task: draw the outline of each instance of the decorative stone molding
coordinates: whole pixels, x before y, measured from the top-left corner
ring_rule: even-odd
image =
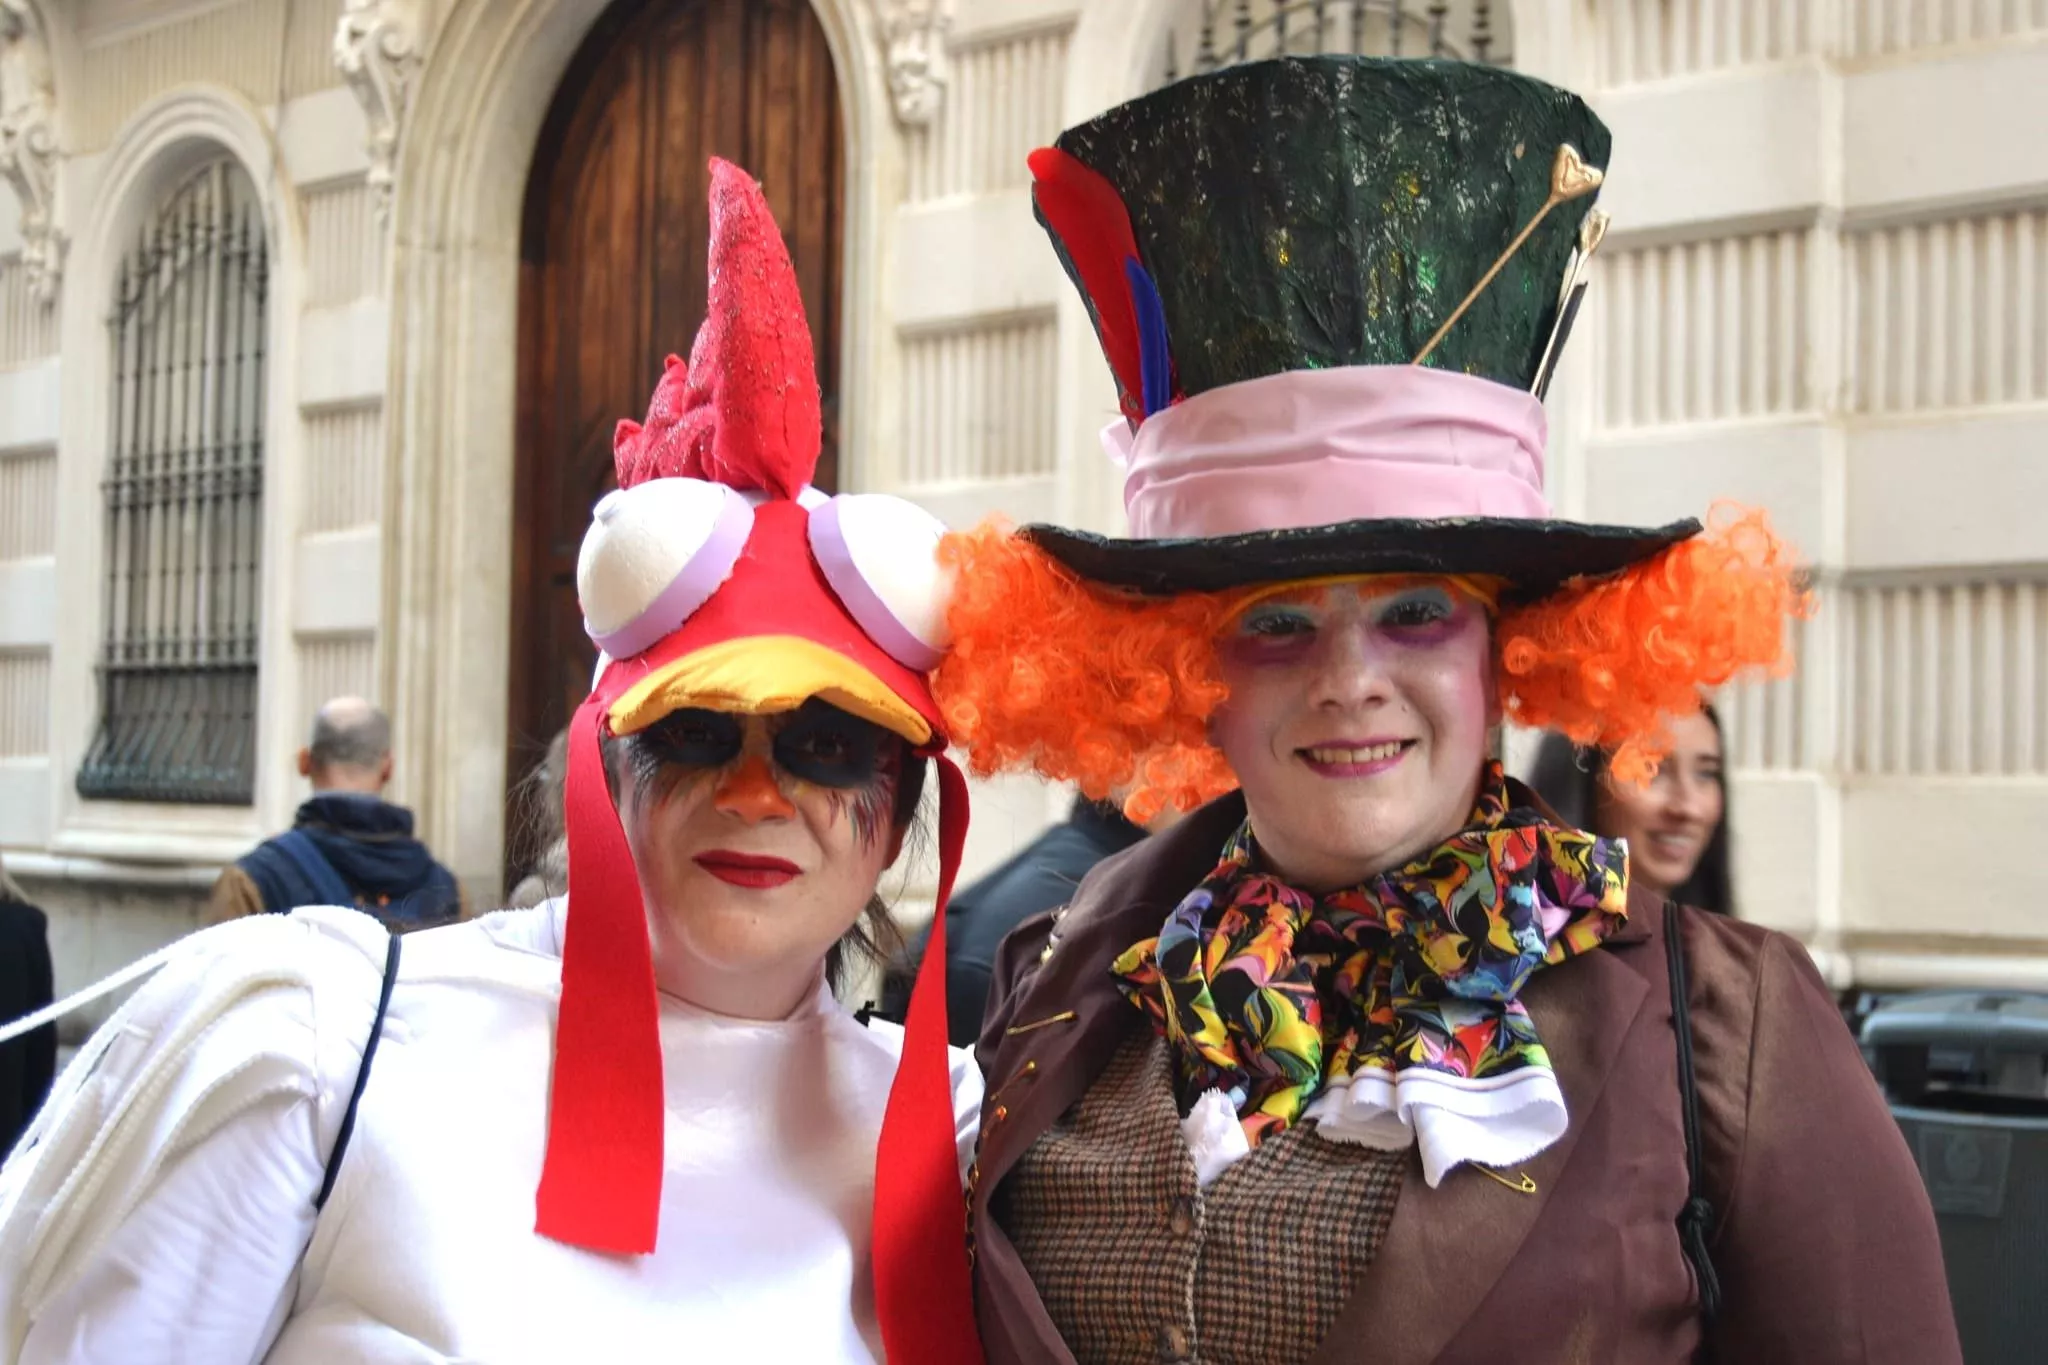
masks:
[[[45,306],[56,299],[65,242],[56,224],[56,182],[58,159],[55,86],[49,42],[41,20],[27,0],[0,0],[0,174],[13,190],[19,203],[24,262],[31,294]]]
[[[423,63],[421,14],[418,0],[346,0],[335,34],[333,52],[335,65],[361,104],[368,119],[370,166],[366,179],[373,196],[379,223],[388,223],[395,182],[396,157],[414,81]]]
[[[884,44],[888,85],[898,121],[912,127],[929,124],[940,108],[949,76],[945,36],[952,22],[954,0],[871,0]]]

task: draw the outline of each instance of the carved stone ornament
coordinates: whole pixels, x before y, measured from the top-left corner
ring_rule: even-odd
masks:
[[[49,45],[39,17],[26,0],[0,0],[0,176],[11,188],[19,204],[23,262],[31,295],[45,306],[56,300],[65,242],[56,225],[56,183],[58,159],[55,88]]]
[[[929,124],[940,108],[949,76],[945,38],[952,21],[954,0],[872,0],[885,50],[888,83],[899,122],[911,126]]]
[[[346,0],[334,37],[333,62],[363,107],[368,120],[370,165],[367,178],[380,224],[388,221],[395,182],[396,159],[412,84],[423,62],[421,13],[418,0]]]

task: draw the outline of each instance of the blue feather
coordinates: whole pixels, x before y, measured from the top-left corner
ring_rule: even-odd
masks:
[[[1140,340],[1141,399],[1147,418],[1172,403],[1172,362],[1162,301],[1153,280],[1136,257],[1126,257],[1125,270],[1130,290],[1132,309]]]

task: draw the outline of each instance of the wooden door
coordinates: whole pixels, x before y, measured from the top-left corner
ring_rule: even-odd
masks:
[[[593,505],[613,483],[611,441],[618,418],[640,418],[668,353],[687,355],[706,304],[707,158],[723,155],[759,178],[791,250],[813,334],[825,406],[825,445],[817,483],[834,489],[842,257],[843,139],[835,75],[825,39],[807,0],[620,0],[602,17],[569,67],[543,128],[527,188],[522,248],[507,779],[517,784],[588,691],[596,654],[583,632],[574,583],[577,552]],[[508,872],[532,854],[514,816],[507,838]]]

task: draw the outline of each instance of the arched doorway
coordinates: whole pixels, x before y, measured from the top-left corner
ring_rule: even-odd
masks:
[[[584,635],[575,599],[574,564],[590,508],[612,482],[612,431],[619,417],[639,417],[667,353],[687,353],[705,305],[707,159],[714,154],[736,161],[760,179],[792,251],[814,337],[828,425],[819,482],[835,483],[844,189],[842,119],[832,57],[809,0],[619,0],[595,25],[565,73],[543,126],[526,190],[521,247],[507,762],[507,782],[518,783],[588,689],[595,653]],[[508,866],[529,855],[514,827],[505,844]]]

